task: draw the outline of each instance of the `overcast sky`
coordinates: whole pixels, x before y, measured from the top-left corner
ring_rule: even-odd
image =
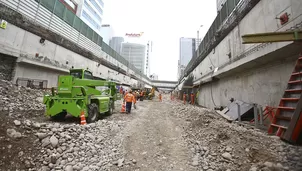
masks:
[[[151,63],[151,74],[154,73],[158,75],[160,80],[177,80],[177,67],[179,56],[179,37],[188,37],[197,38],[197,31],[200,25],[204,25],[200,30],[201,37],[206,33],[216,16],[216,0],[104,0],[105,4],[103,24],[111,24],[113,27],[115,32],[115,36],[125,36],[125,33],[135,33],[144,32],[143,40],[148,40],[148,39],[153,41],[153,51],[150,59]]]

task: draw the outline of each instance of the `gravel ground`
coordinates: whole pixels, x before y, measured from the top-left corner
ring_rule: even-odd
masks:
[[[213,171],[248,170],[252,171],[263,170],[302,170],[302,148],[284,143],[276,137],[270,137],[264,132],[248,127],[240,126],[236,123],[228,123],[213,111],[188,105],[184,105],[177,101],[170,101],[166,95],[163,102],[158,102],[157,97],[152,101],[138,101],[136,109],[132,109],[132,114],[120,114],[121,101],[116,102],[116,109],[114,114],[94,123],[83,126],[79,125],[79,119],[67,118],[65,122],[54,122],[44,116],[44,107],[42,103],[43,91],[33,90],[26,88],[14,86],[10,82],[0,81],[0,114],[1,118],[0,137],[0,170],[65,170],[69,171],[78,170],[105,170],[146,171],[150,170],[175,171],[181,170],[188,171],[202,170]]]

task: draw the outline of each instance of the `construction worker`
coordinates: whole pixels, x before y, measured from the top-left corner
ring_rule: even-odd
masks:
[[[193,90],[191,93],[191,104],[194,105],[195,104],[195,100]]]
[[[198,106],[198,100],[199,92],[199,88],[197,92],[196,91],[195,101]]]
[[[144,92],[142,91],[141,90],[140,97],[140,101],[143,101]]]
[[[159,101],[162,102],[162,95],[163,94],[159,93]]]
[[[137,92],[136,91],[132,93],[134,97],[133,106],[134,104],[134,109],[136,109],[137,96]]]
[[[185,105],[186,103],[186,99],[187,97],[185,91],[183,94],[183,101]]]
[[[140,97],[140,91],[138,89],[138,92],[136,94],[136,100],[138,101]]]
[[[119,92],[121,93],[119,94],[123,94],[123,89],[121,85]]]
[[[126,102],[126,111],[127,115],[129,113],[131,113],[132,101],[134,103],[135,102],[135,98],[134,95],[133,95],[131,90],[130,89],[128,94],[127,92],[124,98],[124,99]]]

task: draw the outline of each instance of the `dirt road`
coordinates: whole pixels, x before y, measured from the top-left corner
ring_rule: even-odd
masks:
[[[138,104],[138,110],[133,110],[132,114],[134,118],[128,125],[124,131],[128,133],[124,142],[125,152],[127,161],[136,160],[137,164],[128,168],[126,167],[120,170],[142,170],[147,171],[151,170],[166,171],[172,170],[176,171],[181,170],[191,170],[188,164],[191,157],[190,151],[182,138],[183,130],[182,128],[178,126],[178,121],[169,115],[172,106],[170,106],[165,103],[145,101]]]

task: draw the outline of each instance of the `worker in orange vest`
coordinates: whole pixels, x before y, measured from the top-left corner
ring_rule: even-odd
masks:
[[[127,115],[129,113],[131,113],[132,101],[134,103],[135,102],[135,98],[134,95],[133,95],[131,90],[128,91],[130,92],[126,94],[124,98],[124,99],[126,102],[126,111]]]
[[[191,104],[194,105],[195,103],[194,93],[192,91],[191,93]]]
[[[141,89],[140,96],[140,101],[143,101],[143,91]]]
[[[186,103],[186,99],[187,97],[185,91],[183,95],[183,101],[185,105]]]
[[[132,93],[134,97],[133,106],[135,110],[136,108],[137,96],[137,92],[134,92]]]
[[[159,93],[159,101],[162,102],[162,95],[163,94]]]

